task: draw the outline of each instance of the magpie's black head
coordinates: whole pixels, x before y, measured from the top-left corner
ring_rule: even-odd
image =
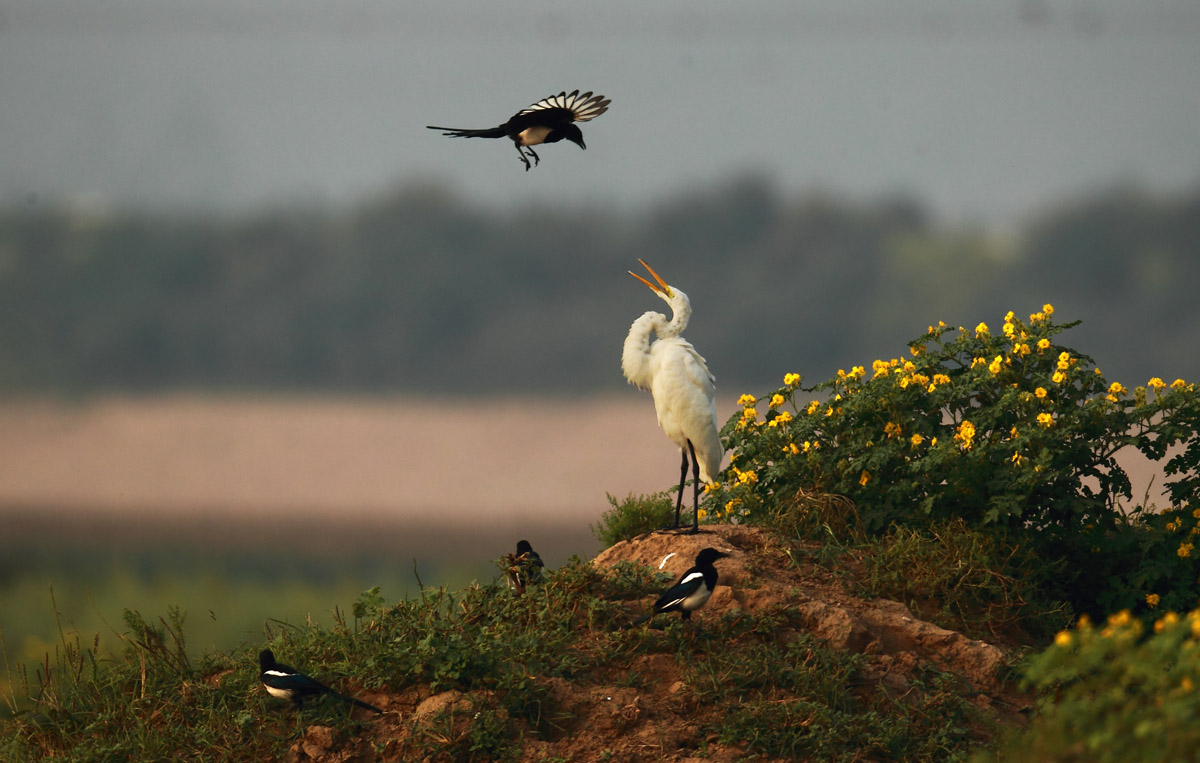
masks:
[[[265,649],[260,652],[259,657],[260,666],[261,670],[265,671],[275,666],[276,664],[275,656],[271,650]]]
[[[695,561],[696,566],[701,566],[710,565],[718,559],[728,557],[729,555],[710,547],[701,550],[698,554]]]
[[[582,149],[586,150],[586,147],[581,130],[575,124],[568,124],[558,129],[563,133],[564,138],[576,144]]]
[[[516,551],[517,555],[532,553],[533,550],[531,544],[526,540],[520,540],[517,542]]]

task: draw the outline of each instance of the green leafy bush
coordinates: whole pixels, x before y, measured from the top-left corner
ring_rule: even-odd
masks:
[[[622,503],[610,494],[606,496],[612,508],[603,515],[599,523],[591,526],[592,532],[607,548],[623,540],[627,540],[647,532],[659,529],[670,524],[674,517],[674,506],[667,493],[655,493],[648,496],[634,496],[631,492]]]
[[[1060,632],[1052,646],[1029,660],[1024,672],[1024,686],[1041,694],[1036,715],[1027,729],[1000,747],[999,760],[1110,761],[1193,761],[1200,746],[1200,726],[1195,722],[1200,708],[1200,609],[1182,618],[1171,612],[1156,621],[1148,636],[1146,627],[1126,610],[1109,617],[1103,628],[1096,628],[1085,617],[1074,630]]]
[[[1060,333],[1077,324],[1055,324],[1050,304],[1025,321],[1008,312],[996,333],[983,323],[955,331],[940,323],[909,344],[907,359],[875,360],[870,373],[861,365],[813,387],[802,387],[798,374],[786,374],[783,387],[763,397],[741,396],[742,409],[721,431],[734,455],[722,485],[713,491],[718,515],[770,520],[770,515],[799,491],[844,495],[854,503],[863,530],[879,535],[895,524],[925,528],[960,519],[970,528],[989,531],[1064,564],[1053,580],[1059,595],[1090,611],[1133,605],[1154,585],[1178,587],[1178,597],[1197,596],[1195,554],[1165,533],[1166,525],[1146,506],[1129,506],[1132,485],[1114,455],[1126,445],[1165,463],[1172,510],[1181,515],[1200,507],[1200,404],[1194,384],[1155,378],[1131,391],[1106,379],[1089,357],[1058,342]],[[1159,554],[1142,562],[1128,552],[1135,546]],[[1121,578],[1117,588],[1096,585],[1115,570]]]

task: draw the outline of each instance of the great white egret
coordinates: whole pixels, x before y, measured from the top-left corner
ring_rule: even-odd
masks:
[[[715,401],[715,380],[702,356],[681,335],[691,316],[690,300],[683,292],[668,285],[647,263],[638,259],[656,280],[657,285],[630,271],[633,276],[645,284],[672,308],[671,321],[659,312],[648,311],[634,321],[623,345],[622,368],[627,380],[640,389],[648,389],[652,394],[660,426],[671,441],[680,447],[682,454],[681,475],[673,528],[679,528],[682,499],[691,455],[694,491],[694,506],[691,533],[697,533],[700,483],[713,483],[724,454],[719,437]],[[651,341],[652,332],[657,341]]]

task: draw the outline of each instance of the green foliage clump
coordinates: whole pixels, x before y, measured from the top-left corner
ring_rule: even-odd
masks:
[[[1200,508],[1200,403],[1194,384],[1153,378],[1131,391],[1119,383],[1108,383],[1088,356],[1059,343],[1059,334],[1076,324],[1055,324],[1050,304],[1024,321],[1009,312],[996,333],[983,323],[955,331],[940,323],[909,344],[907,359],[875,360],[870,373],[861,365],[813,387],[802,387],[799,375],[787,374],[783,387],[760,399],[744,394],[741,409],[721,432],[736,454],[717,498],[720,514],[765,519],[799,491],[840,494],[853,502],[863,530],[876,536],[897,525],[929,529],[955,520],[1063,564],[1042,581],[1085,612],[1134,606],[1133,591],[1145,597],[1148,585],[1171,586],[1183,598],[1197,596],[1197,558],[1175,538],[1166,539],[1151,507],[1124,505],[1132,497],[1130,480],[1115,458],[1118,451],[1129,445],[1155,461],[1164,459],[1171,504],[1176,513]],[[1158,551],[1158,558],[1139,560],[1128,552],[1133,545]],[[1122,583],[1115,587],[1096,584],[1116,572]],[[759,402],[767,403],[765,420],[758,412]]]
[[[1060,632],[1051,647],[1029,659],[1024,671],[1024,686],[1041,694],[1036,715],[1028,727],[999,748],[999,760],[1103,761],[1141,761],[1194,760],[1200,745],[1200,726],[1195,722],[1200,710],[1200,610],[1194,610],[1182,618],[1171,612],[1158,619],[1149,630],[1126,610],[1109,617],[1103,627],[1095,627],[1084,617],[1074,630]]]
[[[599,523],[591,526],[592,532],[607,548],[623,540],[628,540],[644,533],[659,529],[670,524],[674,517],[674,508],[671,500],[667,493],[655,493],[648,496],[634,496],[631,492],[624,501],[619,502],[612,494],[607,495],[607,499],[612,508],[604,513]]]

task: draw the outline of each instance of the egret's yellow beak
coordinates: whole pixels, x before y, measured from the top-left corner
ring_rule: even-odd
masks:
[[[645,284],[654,291],[663,294],[668,297],[673,297],[673,290],[649,265],[639,258],[639,262],[645,267],[658,283],[658,286],[652,283],[632,271],[628,271],[628,273]]]

